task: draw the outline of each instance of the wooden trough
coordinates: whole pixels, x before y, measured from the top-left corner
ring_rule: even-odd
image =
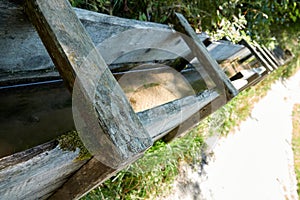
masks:
[[[261,49],[257,43],[254,47],[245,42],[235,45],[227,41],[209,41],[208,36],[196,34],[182,15],[177,14],[172,28],[166,25],[119,18],[71,7],[67,1],[57,0],[27,0],[24,4],[11,0],[2,0],[0,4],[0,55],[0,90],[2,106],[0,120],[0,199],[78,199],[123,168],[140,157],[156,140],[162,138],[168,141],[181,136],[207,116],[225,104],[241,91],[258,81],[281,64],[278,58],[265,48]],[[80,128],[79,135],[86,127],[90,131],[95,131],[92,140],[92,148],[88,148],[93,156],[82,155],[82,141],[86,135],[60,136],[64,133]],[[78,125],[76,111],[83,116],[83,125]],[[83,104],[83,106],[74,111],[74,102]],[[90,106],[93,112],[92,119],[89,112]],[[244,84],[235,84],[240,80]],[[231,67],[237,62],[237,67]]]

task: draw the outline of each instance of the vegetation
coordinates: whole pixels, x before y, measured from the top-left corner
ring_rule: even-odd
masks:
[[[152,0],[148,1],[142,0],[70,0],[71,4],[75,6],[117,16],[147,21],[163,23],[170,23],[174,11],[182,13],[196,30],[204,31],[210,34],[213,38],[218,39],[225,37],[234,42],[238,42],[241,38],[248,39],[255,39],[257,42],[271,46],[279,44],[284,48],[289,48],[299,58],[299,53],[298,44],[300,37],[300,2],[296,0],[271,0],[267,1],[235,0],[194,0],[190,1],[182,0]],[[162,192],[166,192],[172,182],[178,173],[178,167],[183,160],[189,163],[202,162],[202,151],[205,147],[204,141],[205,133],[215,133],[226,134],[231,131],[250,115],[254,103],[260,99],[266,94],[272,83],[277,80],[286,78],[292,75],[300,66],[300,59],[295,59],[292,63],[279,69],[268,76],[267,78],[257,85],[244,91],[225,106],[201,122],[198,127],[194,129],[184,137],[167,144],[162,141],[156,142],[153,147],[146,152],[144,157],[126,168],[94,190],[82,199],[143,199],[147,197],[153,197]]]
[[[59,145],[62,150],[75,151],[79,149],[79,154],[77,159],[80,160],[85,160],[91,158],[91,154],[89,152],[85,147],[80,139],[77,132],[76,131],[72,131],[63,135],[58,138],[59,144]]]
[[[281,39],[287,33],[300,37],[299,25],[300,27],[300,2],[296,0],[270,0],[266,1],[250,0],[194,0],[190,1],[184,0],[151,0],[149,1],[143,0],[70,0],[73,6],[79,7],[112,15],[129,18],[162,23],[170,23],[174,11],[182,13],[188,20],[194,28],[203,31],[210,33],[218,39],[223,37],[227,37],[233,41],[238,41],[243,37],[250,37],[261,43],[274,44],[278,42],[282,42]]]
[[[299,197],[300,195],[300,104],[296,104],[294,105],[293,114],[293,137],[292,142],[294,154],[294,166],[296,174],[297,180],[297,190]]]

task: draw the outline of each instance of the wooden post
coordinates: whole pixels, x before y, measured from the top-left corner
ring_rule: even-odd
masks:
[[[209,53],[204,45],[194,31],[188,22],[184,17],[182,14],[176,13],[175,14],[177,18],[178,19],[174,19],[174,28],[175,30],[185,34],[190,37],[193,41],[193,45],[190,41],[186,41],[187,43],[190,47],[192,51],[207,72],[215,83],[217,88],[220,89],[225,89],[227,94],[226,93],[226,98],[229,100],[238,94],[238,92],[232,84],[230,80],[219,66],[217,62],[209,55]]]
[[[182,136],[188,130],[195,125],[201,120],[219,108],[224,105],[231,99],[238,94],[238,92],[229,79],[223,71],[219,66],[217,62],[210,56],[208,51],[187,21],[184,16],[176,12],[175,14],[177,18],[172,22],[175,30],[187,35],[192,39],[190,40],[183,37],[183,38],[190,48],[193,54],[198,60],[216,85],[214,89],[216,91],[220,94],[213,99],[211,99],[210,103],[203,107],[197,112],[194,114],[164,137],[163,140],[170,141],[175,138]]]
[[[141,156],[146,149],[152,145],[152,139],[142,125],[139,119],[131,107],[127,99],[119,85],[112,75],[105,62],[99,53],[74,12],[70,4],[67,0],[27,0],[25,4],[25,10],[29,18],[36,28],[48,52],[70,91],[72,91],[74,83],[76,78],[80,80],[80,85],[86,98],[92,102],[93,108],[98,118],[98,127],[92,127],[102,132],[101,138],[104,136],[108,138],[109,144],[115,151],[105,152],[110,158],[116,158],[116,162],[112,163],[114,166],[106,166],[94,158],[88,162],[87,167],[80,170],[74,175],[86,174],[79,180],[75,178],[72,186],[68,185],[64,187],[56,194],[52,197],[63,199],[72,199],[77,198],[103,181],[103,177],[115,172]],[[81,181],[91,181],[86,183],[83,186]],[[82,75],[87,79],[82,81]]]

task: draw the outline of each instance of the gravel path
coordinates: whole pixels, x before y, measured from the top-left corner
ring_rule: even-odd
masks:
[[[251,115],[240,127],[235,133],[219,140],[213,149],[214,156],[213,156],[200,174],[200,166],[193,169],[185,164],[182,168],[180,177],[174,184],[174,189],[172,195],[161,199],[196,199],[219,200],[282,200],[287,199],[291,200],[298,199],[293,161],[293,154],[291,145],[292,133],[292,123],[291,116],[294,103],[300,103],[300,71],[295,75],[283,83],[278,81],[273,85],[271,89],[265,97],[255,105]]]

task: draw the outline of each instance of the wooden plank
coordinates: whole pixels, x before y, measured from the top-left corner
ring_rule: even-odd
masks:
[[[257,59],[269,72],[273,71],[273,69],[263,57],[254,47],[243,39],[239,42],[243,45],[246,46]]]
[[[17,72],[31,71],[34,72],[29,78],[40,76],[44,76],[41,74],[46,74],[46,76],[51,76],[54,66],[43,45],[39,38],[37,33],[24,13],[23,7],[21,2],[10,0],[0,0],[0,55],[0,79],[5,81],[6,80],[12,79],[12,77],[17,77],[21,78],[25,75]],[[47,68],[50,71],[46,72]]]
[[[36,168],[26,168],[27,177],[17,174],[13,176],[14,182],[9,182],[9,188],[3,187],[3,193],[0,193],[0,198],[8,199],[14,195],[14,191],[20,190],[19,186],[22,187],[22,191],[27,191],[28,195],[32,195],[29,191],[35,192],[34,194],[36,198],[46,197],[43,195],[50,195],[59,187],[63,185],[63,187],[53,196],[59,199],[64,198],[69,199],[74,198],[78,198],[91,189],[97,186],[107,178],[117,172],[115,170],[104,165],[95,159],[92,159],[87,165],[83,167],[68,181],[67,180],[67,176],[76,171],[84,163],[73,160],[78,156],[78,151],[74,153],[66,151],[51,151],[58,145],[55,143],[50,145],[46,144],[41,147],[37,147],[2,159],[0,159],[0,173],[4,179],[0,179],[1,183],[9,174],[9,167],[14,167],[18,170],[23,170],[23,166],[27,165],[33,166],[35,162],[35,156],[39,157],[39,161],[46,164],[42,166],[39,166],[39,170],[36,173],[42,172],[46,174],[50,166],[51,168],[50,172],[54,178],[44,179],[42,184],[29,186],[22,183],[31,183],[35,181],[34,175]],[[138,113],[140,119],[145,127],[149,132],[154,141],[162,137],[179,124],[182,123],[186,124],[185,121],[192,114],[199,110],[206,110],[206,105],[213,101],[219,96],[217,92],[211,91],[207,91],[194,98],[190,97],[166,104],[151,110]],[[66,154],[74,155],[69,159],[61,159]],[[65,169],[62,171],[60,162],[64,162]],[[24,198],[23,193],[19,193],[17,197]],[[50,161],[45,161],[48,157],[52,157]],[[41,193],[36,191],[46,191],[46,193]],[[66,175],[64,170],[69,170]],[[53,165],[46,165],[53,162]],[[59,182],[55,181],[60,178],[61,178]],[[18,163],[23,163],[19,167]],[[197,124],[201,118],[198,118]],[[72,167],[73,165],[77,166],[76,168]],[[66,185],[62,184],[66,181]]]
[[[12,0],[4,0],[0,2],[0,25],[0,54],[2,55],[0,58],[0,79],[4,81],[11,79],[14,77],[27,77],[29,78],[43,76],[59,76],[55,69],[54,65],[38,35],[31,23],[23,12],[22,4]],[[121,18],[76,8],[74,8],[76,14],[80,19],[95,45],[97,46],[102,42],[112,36],[117,35],[129,29],[157,29],[170,30],[169,26],[156,23],[145,22]],[[144,57],[149,56],[147,60],[156,58],[150,58],[152,52],[150,50],[149,54],[144,52]],[[157,59],[161,58],[166,55],[156,54]],[[161,40],[157,41],[150,41],[154,44],[158,45]],[[171,43],[168,43],[170,49],[172,48]],[[133,59],[136,57],[130,57]],[[28,74],[24,74],[25,71]]]
[[[61,150],[57,142],[58,141],[53,141],[22,152],[0,159],[0,199],[46,199],[52,192],[56,190],[67,180],[69,176],[81,167],[87,160],[80,161],[75,159],[79,156],[79,149],[76,151],[65,151]]]
[[[251,69],[247,69],[249,70],[242,70],[234,76],[232,77],[231,78],[232,81],[235,81],[237,89],[240,91],[242,91],[251,86],[253,82],[260,78],[260,74],[258,74],[255,70]],[[243,80],[247,83],[244,85],[240,85],[241,81],[243,81]]]
[[[264,51],[269,57],[276,65],[278,67],[281,65],[271,52],[268,50],[270,49],[268,49],[263,45],[262,44],[262,48]]]
[[[174,26],[175,30],[185,34],[191,38],[193,40],[186,40],[186,38],[184,38],[194,54],[202,65],[205,70],[210,76],[215,83],[217,88],[221,90],[225,89],[226,94],[226,98],[230,99],[237,95],[239,93],[238,92],[231,83],[227,76],[226,75],[218,65],[216,61],[210,56],[207,50],[185,18],[181,14],[177,13],[176,14],[176,18],[174,18]]]
[[[78,171],[65,183],[64,183],[63,187],[58,189],[55,193],[48,198],[49,200],[70,199],[79,199],[85,195],[90,191],[109,178],[119,171],[120,170],[113,169],[107,166],[100,162],[96,159],[92,159],[86,164]]]
[[[152,140],[131,107],[121,88],[113,77],[105,62],[96,49],[92,41],[77,17],[68,1],[50,0],[52,1],[36,0],[27,0],[25,10],[38,32],[53,61],[58,69],[69,89],[72,91],[76,77],[80,82],[82,91],[88,100],[93,102],[93,106],[97,114],[100,126],[98,128],[107,136],[109,141],[106,148],[116,149],[106,154],[116,161],[109,163],[117,168],[121,166],[133,157],[140,155],[144,151],[152,144]],[[104,151],[103,147],[100,147],[94,151]],[[89,78],[89,81],[85,81],[80,78]],[[95,97],[89,93],[94,92]],[[101,77],[101,81],[97,80]]]
[[[268,55],[269,54],[265,54],[267,53],[262,49],[258,43],[254,41],[256,47],[259,52],[263,57],[269,64],[274,70],[278,68],[277,66]]]
[[[121,89],[113,78],[101,56],[95,51],[95,47],[77,18],[70,5],[65,1],[27,1],[26,10],[29,15],[31,20],[36,26],[38,31],[54,62],[59,69],[68,85],[71,90],[75,80],[75,76],[82,72],[80,69],[85,68],[87,71],[89,67],[99,66],[101,71],[103,71],[100,83],[94,83],[101,92],[110,94],[113,92],[116,96],[107,100],[104,104],[97,101],[95,107],[102,125],[102,129],[112,141],[113,148],[119,148],[119,151],[109,153],[118,153],[110,156],[118,158],[117,163],[112,163],[117,165],[112,167],[120,167],[121,164],[124,168],[124,163],[133,162],[132,157],[136,157],[152,144],[152,140],[133,111]],[[111,110],[105,108],[112,106],[123,109],[121,114],[112,115]],[[112,168],[102,165],[101,170],[109,174],[113,172]],[[121,134],[125,129],[130,133],[125,137]],[[89,163],[95,163],[99,163],[94,157]],[[110,121],[107,119],[114,119],[113,123]],[[93,182],[87,184],[94,184]],[[104,84],[102,86],[98,84]],[[115,132],[118,134],[113,134]]]
[[[231,56],[235,55],[243,49],[244,47],[241,45],[230,44],[221,42],[222,41],[218,41],[216,42],[212,42],[207,48],[207,49],[209,53],[212,57],[214,59],[219,63],[226,60],[228,61],[230,59],[228,58],[235,59]]]
[[[220,96],[217,91],[212,90],[208,90],[196,96],[190,96],[177,100],[171,102],[149,110],[142,112],[138,113],[138,115],[143,124],[149,132],[153,139],[157,140],[167,134],[171,130],[177,126],[183,123],[191,116],[203,109],[206,105],[213,101]],[[198,121],[202,120],[199,117]]]
[[[197,126],[200,122],[200,121],[204,119],[208,116],[213,113],[221,107],[227,103],[222,96],[217,96],[219,97],[215,98],[197,112],[195,113],[182,123],[180,125],[173,129],[166,135],[162,138],[165,142],[171,142],[173,139],[184,136],[187,133],[193,128]]]

